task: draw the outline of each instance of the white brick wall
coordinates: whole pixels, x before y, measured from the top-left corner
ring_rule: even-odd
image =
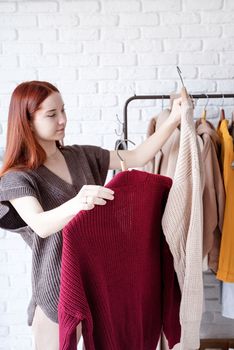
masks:
[[[180,88],[180,81],[176,72],[176,64],[180,66],[187,86],[192,94],[205,92],[222,93],[234,92],[234,24],[234,0],[121,0],[117,1],[111,0],[70,1],[62,0],[45,1],[23,0],[0,0],[0,159],[2,158],[6,137],[7,112],[10,95],[16,85],[24,80],[41,79],[49,80],[60,88],[64,98],[68,116],[66,143],[96,144],[110,149],[114,147],[116,136],[113,129],[118,128],[115,118],[116,112],[121,118],[124,101],[134,94],[167,94]],[[31,333],[26,324],[26,309],[30,294],[30,251],[19,236],[0,230],[0,350],[32,350]],[[201,337],[215,337],[234,336],[234,321],[223,318],[220,313],[220,287],[213,275],[208,273],[205,277],[205,305],[201,333]],[[138,101],[131,104],[129,108],[129,137],[138,144],[144,137],[150,116],[161,109],[161,101]],[[208,115],[216,122],[221,101],[209,101]],[[234,107],[234,100],[225,101],[228,116]],[[197,116],[202,108],[198,102]]]

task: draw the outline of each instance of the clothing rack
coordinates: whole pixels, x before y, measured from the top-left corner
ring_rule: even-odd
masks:
[[[169,99],[172,97],[169,95],[135,95],[131,97],[125,102],[124,109],[124,117],[123,128],[124,140],[128,139],[128,122],[127,111],[129,103],[134,100],[155,100],[159,99],[164,100]],[[193,94],[195,95],[190,94],[190,96],[194,99],[202,99],[207,98],[205,99],[222,98],[234,98],[234,94]],[[127,145],[127,141],[126,142]]]

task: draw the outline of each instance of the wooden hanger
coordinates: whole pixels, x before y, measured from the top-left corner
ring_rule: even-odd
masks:
[[[209,100],[208,94],[207,96],[206,94],[207,98],[206,103],[203,110],[201,117],[201,121],[204,125],[206,123],[207,115],[207,107]]]
[[[118,156],[120,160],[121,168],[122,171],[127,171],[128,169],[126,162],[121,156],[119,152],[119,148],[122,143],[130,142],[131,143],[134,145],[136,144],[132,141],[128,139],[122,139],[124,140],[119,140],[119,142],[116,148],[116,151]]]
[[[207,113],[205,108],[202,113],[201,120],[204,125],[206,122],[206,117]]]

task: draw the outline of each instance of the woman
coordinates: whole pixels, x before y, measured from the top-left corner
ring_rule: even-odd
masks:
[[[36,350],[58,350],[58,328],[57,307],[59,295],[61,255],[62,249],[62,228],[81,210],[91,210],[97,205],[105,205],[107,201],[114,199],[114,193],[109,189],[103,187],[108,169],[115,169],[120,168],[120,159],[115,151],[110,151],[94,146],[62,146],[61,141],[64,137],[67,120],[61,95],[57,88],[48,82],[32,81],[23,83],[16,87],[12,95],[9,110],[7,138],[7,143],[4,161],[0,174],[0,227],[20,233],[32,250],[32,297],[28,309],[28,322],[33,328]],[[174,101],[170,116],[159,130],[144,142],[133,150],[124,150],[120,152],[128,167],[137,167],[142,166],[150,160],[160,148],[180,122],[180,110],[181,98]],[[80,327],[77,331],[77,339],[80,339]]]

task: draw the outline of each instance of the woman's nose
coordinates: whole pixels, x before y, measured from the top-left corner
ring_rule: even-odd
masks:
[[[65,117],[64,113],[60,113],[58,120],[58,123],[61,124],[65,124],[66,122],[66,115]]]

